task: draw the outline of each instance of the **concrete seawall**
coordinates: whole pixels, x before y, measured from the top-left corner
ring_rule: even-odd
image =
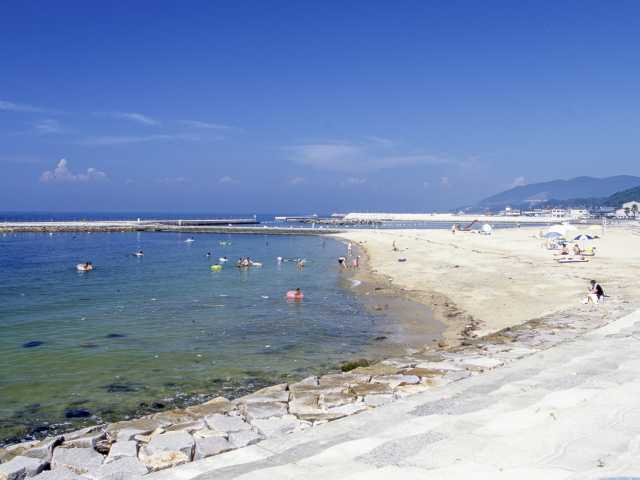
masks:
[[[112,222],[30,222],[0,223],[0,233],[34,232],[39,233],[86,232],[158,232],[203,233],[248,234],[273,235],[279,234],[284,235],[316,235],[340,233],[344,230],[331,228],[285,227],[275,227],[254,225],[248,226],[230,225],[178,225],[172,224],[128,221],[114,221]]]

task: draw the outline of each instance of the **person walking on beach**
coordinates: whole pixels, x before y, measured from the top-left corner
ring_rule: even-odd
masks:
[[[350,241],[347,246],[347,255],[350,257],[352,254],[352,244]]]

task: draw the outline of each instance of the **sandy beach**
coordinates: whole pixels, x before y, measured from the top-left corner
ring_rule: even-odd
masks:
[[[583,245],[596,247],[596,257],[589,257],[589,262],[576,264],[559,264],[554,256],[557,252],[543,249],[544,241],[536,237],[540,232],[539,228],[496,229],[491,236],[465,232],[452,233],[446,230],[354,230],[337,236],[355,243],[365,249],[369,257],[372,272],[386,278],[389,285],[404,291],[412,298],[429,306],[447,326],[445,337],[449,342],[459,341],[463,330],[473,330],[473,336],[482,336],[553,313],[593,309],[592,305],[580,304],[591,278],[603,284],[606,294],[622,302],[640,303],[636,283],[640,270],[640,236],[632,229],[610,228],[603,232],[592,227],[583,231],[602,237]],[[582,232],[578,230],[571,233],[572,238]],[[398,262],[399,258],[406,258],[406,262]],[[399,251],[393,250],[394,241]]]

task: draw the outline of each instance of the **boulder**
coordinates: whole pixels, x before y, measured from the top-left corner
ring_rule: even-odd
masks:
[[[222,432],[234,432],[247,430],[251,429],[250,425],[244,421],[241,417],[218,414],[214,414],[206,417],[205,420],[210,429]]]
[[[263,439],[261,435],[251,430],[242,430],[244,431],[233,432],[229,434],[229,441],[233,448],[239,448],[257,443]]]
[[[241,410],[242,412],[249,422],[251,422],[256,419],[263,419],[271,417],[280,417],[288,413],[288,404],[280,402],[263,402],[259,403],[250,403],[241,405]]]
[[[196,438],[195,443],[195,447],[194,460],[198,460],[231,450],[234,448],[228,440],[222,437],[210,437],[206,438]]]
[[[386,394],[368,394],[363,397],[363,403],[368,406],[373,407],[378,407],[394,400],[395,398],[394,394],[390,393]]]
[[[203,418],[198,420],[190,421],[191,422],[180,423],[174,424],[166,427],[164,430],[168,432],[173,431],[185,431],[190,434],[207,427]]]
[[[310,427],[312,425],[308,422],[299,420],[293,415],[283,415],[285,416],[260,419],[256,419],[252,421],[252,425],[257,428],[260,433],[266,437],[278,436],[291,433],[296,431],[300,431]]]
[[[98,430],[96,431],[89,432],[71,439],[68,439],[65,435],[65,446],[73,447],[78,448],[95,448],[97,443],[101,440],[106,439],[106,432]]]
[[[289,399],[288,384],[284,383],[284,384],[275,385],[261,389],[253,393],[240,398],[234,402],[240,404],[260,403],[275,402],[288,402]]]
[[[177,432],[169,432],[153,436],[148,444],[141,449],[141,460],[145,456],[152,456],[164,452],[178,452],[183,453],[190,461],[193,456],[194,440],[192,436],[182,430]]]
[[[21,456],[17,456],[6,462],[1,464],[0,465],[0,480],[22,480],[26,478],[35,476],[43,470],[47,464],[43,459]]]
[[[411,385],[420,383],[420,377],[413,375],[385,375],[383,376],[374,376],[371,380],[372,383],[383,383],[389,385],[392,389],[402,385]]]
[[[158,428],[170,424],[166,421],[161,419],[147,417],[138,419],[118,422],[107,425],[106,433],[111,440],[123,441],[131,440],[136,435],[145,435],[149,434]]]
[[[104,457],[93,449],[89,448],[67,448],[59,447],[54,450],[51,463],[52,469],[66,468],[80,475],[97,468],[102,464]]]
[[[32,480],[86,480],[86,478],[76,474],[64,468],[53,470],[48,470],[44,471],[32,478]]]
[[[53,451],[55,447],[61,444],[64,438],[63,436],[56,436],[47,438],[39,442],[31,447],[25,452],[24,451],[24,456],[41,459],[48,463],[50,462],[52,457]]]
[[[319,387],[323,389],[332,388],[346,388],[355,385],[369,382],[371,377],[367,374],[347,373],[342,373],[340,374],[330,374],[320,377],[319,382]]]
[[[209,415],[226,413],[231,411],[236,408],[235,404],[223,397],[217,397],[202,404],[189,407],[185,410],[189,413],[197,417],[204,417]]]
[[[93,480],[139,480],[148,472],[148,468],[136,458],[132,457],[125,457],[102,465],[86,476]]]
[[[121,442],[117,442],[112,445],[108,455],[106,459],[105,458],[105,463],[109,463],[113,462],[122,458],[133,457],[137,457],[138,450],[136,441],[125,441]]]
[[[140,459],[144,465],[152,472],[177,466],[189,462],[190,458],[182,452],[176,451],[166,451],[153,454],[152,455],[140,456]]]
[[[367,383],[365,384],[360,384],[350,387],[349,391],[357,396],[373,395],[388,394],[392,394],[393,390],[388,384],[384,383]]]
[[[201,438],[209,438],[214,437],[227,438],[227,432],[223,432],[215,430],[212,430],[208,428],[204,428],[204,429],[194,432],[193,435],[194,439]]]
[[[176,410],[165,411],[163,412],[157,413],[151,416],[152,419],[162,422],[166,425],[181,424],[191,422],[197,419],[196,416],[185,409],[185,410],[176,409]]]

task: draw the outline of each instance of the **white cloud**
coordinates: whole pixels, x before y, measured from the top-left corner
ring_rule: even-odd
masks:
[[[42,108],[23,104],[17,104],[12,102],[0,100],[0,111],[22,112],[29,113],[43,113],[48,111]]]
[[[230,176],[222,176],[218,181],[219,184],[230,184],[237,183],[237,180]]]
[[[440,180],[440,184],[442,187],[447,188],[451,186],[451,184],[449,178],[450,177],[443,176]]]
[[[180,123],[186,126],[194,128],[202,129],[219,130],[230,130],[234,128],[232,127],[222,124],[205,122],[193,120],[185,120]]]
[[[111,146],[138,143],[143,143],[159,141],[196,141],[200,140],[200,136],[185,134],[154,134],[156,135],[132,136],[128,135],[122,136],[99,136],[89,137],[79,142],[79,144],[87,146]]]
[[[108,179],[107,174],[94,168],[88,168],[85,173],[73,173],[68,167],[68,163],[66,159],[61,159],[57,164],[55,169],[51,171],[46,171],[41,174],[40,181],[44,183],[69,182],[86,182],[104,180]]]
[[[43,119],[33,124],[33,127],[36,133],[43,135],[52,134],[58,134],[65,133],[65,130],[57,119]]]
[[[509,188],[513,188],[526,185],[527,184],[524,176],[519,176],[514,179],[510,185]]]
[[[395,145],[395,142],[389,139],[383,137],[373,136],[369,136],[365,138],[371,142],[379,145],[385,147],[391,147]]]
[[[306,179],[304,177],[296,176],[298,177],[293,177],[289,179],[288,183],[291,185],[300,185],[306,183]]]
[[[143,125],[152,126],[158,125],[161,123],[159,121],[146,115],[140,113],[132,112],[113,112],[108,114],[110,116],[114,118],[127,120],[138,123]]]
[[[189,183],[191,180],[187,178],[182,176],[177,176],[179,177],[170,177],[158,178],[156,181],[159,183],[167,185],[172,185]]]
[[[380,142],[371,142],[363,144],[344,142],[327,142],[296,145],[283,148],[290,160],[297,164],[323,170],[346,172],[363,172],[417,165],[454,165],[458,163],[439,156],[420,153],[404,154],[391,154],[386,146],[381,146]]]
[[[346,184],[351,185],[361,185],[366,183],[366,178],[358,177],[348,177],[346,180]]]

